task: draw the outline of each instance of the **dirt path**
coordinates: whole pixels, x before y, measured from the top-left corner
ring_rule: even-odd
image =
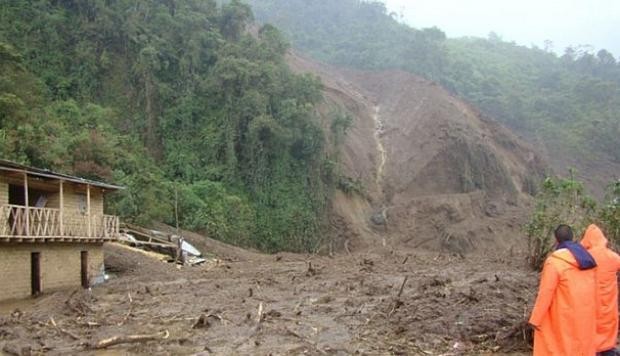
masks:
[[[89,291],[63,292],[45,296],[24,307],[0,316],[0,348],[15,349],[29,348],[36,354],[43,351],[53,354],[92,354],[88,345],[105,338],[117,335],[150,334],[166,330],[171,336],[165,340],[115,346],[99,355],[137,354],[144,355],[192,354],[237,355],[327,355],[472,354],[523,351],[522,337],[518,334],[505,341],[498,342],[527,312],[535,290],[536,276],[501,258],[464,259],[448,256],[385,250],[332,258],[292,255],[267,256],[239,262],[225,261],[207,266],[179,270],[163,263],[154,274],[150,269],[127,269],[107,284]],[[50,317],[65,333],[52,326]]]

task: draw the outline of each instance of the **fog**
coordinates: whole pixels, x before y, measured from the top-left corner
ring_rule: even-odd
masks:
[[[536,45],[543,48],[546,40],[553,41],[553,51],[561,54],[568,45],[591,45],[597,50],[603,47],[613,53],[616,57],[620,56],[620,42],[618,35],[620,31],[620,1],[616,0],[523,0],[517,1],[491,0],[384,0],[389,10],[403,16],[403,21],[415,27],[427,27],[436,26],[445,31],[449,37],[472,36],[486,37],[492,30],[504,39],[524,45]]]

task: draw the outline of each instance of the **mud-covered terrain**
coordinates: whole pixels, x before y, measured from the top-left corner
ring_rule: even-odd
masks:
[[[396,251],[386,248],[334,258],[285,254],[266,256],[232,250],[227,259],[211,261],[204,266],[179,268],[114,245],[106,248],[108,268],[115,272],[112,280],[89,291],[82,290],[64,291],[13,305],[3,305],[0,321],[0,348],[7,354],[31,353],[119,355],[125,354],[178,355],[200,354],[229,355],[316,355],[467,354],[528,352],[521,328],[513,328],[524,320],[534,296],[536,276],[526,271],[515,257],[498,255],[467,260],[453,255]],[[109,337],[151,334],[155,340],[116,345],[93,351],[97,344]]]
[[[179,268],[116,245],[106,246],[106,267],[114,278],[90,291],[66,291],[11,305],[0,305],[0,347],[6,354],[125,354],[314,355],[467,354],[528,352],[527,333],[523,326],[536,292],[536,275],[525,268],[520,248],[525,242],[521,229],[531,205],[533,191],[546,166],[530,148],[505,129],[433,83],[403,72],[358,72],[336,69],[290,54],[289,63],[295,71],[319,75],[324,83],[324,102],[316,109],[327,134],[330,152],[339,162],[338,173],[358,186],[355,192],[336,191],[329,212],[328,243],[313,256],[285,254],[269,257],[188,233],[183,234],[200,250],[213,256],[204,266]],[[338,115],[349,115],[352,125],[340,144],[330,133],[331,120]]]

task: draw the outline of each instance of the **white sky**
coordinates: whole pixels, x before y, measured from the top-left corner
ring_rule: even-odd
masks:
[[[505,40],[528,46],[534,44],[542,48],[545,40],[551,40],[554,44],[553,50],[561,54],[568,45],[592,45],[597,50],[603,47],[613,53],[616,57],[620,57],[620,0],[409,0],[384,0],[389,10],[404,15],[404,21],[416,28],[436,26],[443,30],[450,37],[471,36],[486,37],[492,30]]]

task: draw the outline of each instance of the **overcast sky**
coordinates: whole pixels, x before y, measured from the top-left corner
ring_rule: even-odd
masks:
[[[472,36],[487,37],[489,32],[494,31],[504,39],[528,46],[534,44],[542,48],[545,40],[551,40],[554,44],[554,51],[561,53],[566,46],[588,44],[594,46],[596,50],[604,48],[612,52],[616,57],[620,57],[620,0],[410,0],[383,0],[390,11],[403,14],[405,22],[417,28],[436,26],[443,30],[449,37]]]

